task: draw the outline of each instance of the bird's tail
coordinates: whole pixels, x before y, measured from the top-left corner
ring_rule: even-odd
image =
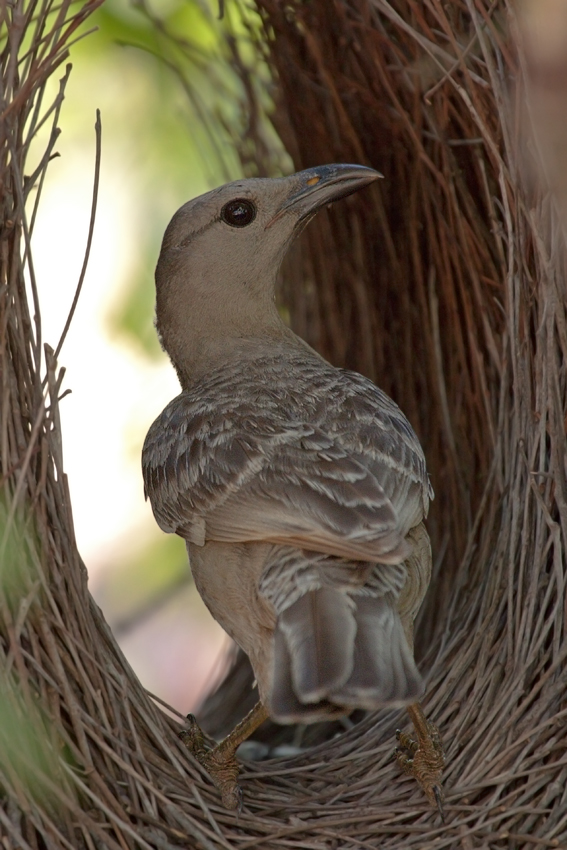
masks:
[[[356,707],[368,709],[409,704],[419,698],[423,692],[423,681],[417,669],[391,594],[380,596],[351,595],[340,589],[325,587],[307,592],[279,615],[275,632],[273,684],[270,699],[270,713],[278,722],[310,722],[344,714]]]

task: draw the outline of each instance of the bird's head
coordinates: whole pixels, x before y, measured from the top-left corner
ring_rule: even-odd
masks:
[[[274,303],[275,283],[280,264],[293,239],[322,207],[354,192],[381,177],[374,169],[358,165],[334,164],[311,168],[283,178],[261,178],[245,179],[226,184],[188,202],[176,212],[166,230],[156,270],[156,325],[164,347],[180,373],[184,371],[182,360],[195,360],[199,352],[204,356],[213,336],[243,338],[264,333],[268,335],[281,325]]]

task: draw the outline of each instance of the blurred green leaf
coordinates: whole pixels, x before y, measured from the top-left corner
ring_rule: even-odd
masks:
[[[18,795],[21,787],[39,804],[57,808],[61,802],[60,791],[70,798],[74,794],[64,768],[64,763],[71,764],[71,758],[57,728],[39,704],[34,682],[28,679],[25,689],[15,674],[9,671],[8,663],[4,663],[0,675],[0,784],[6,791]],[[0,636],[6,633],[7,624],[4,618],[9,610],[11,620],[19,623],[19,629],[24,630],[27,618],[34,616],[34,605],[40,586],[36,570],[41,561],[39,553],[40,548],[31,513],[22,517],[22,511],[11,517],[5,500],[0,499]]]
[[[138,548],[132,554],[131,560],[122,563],[105,572],[102,581],[94,591],[97,601],[104,610],[106,616],[114,629],[125,628],[124,624],[138,618],[142,619],[152,613],[153,608],[160,606],[162,600],[168,598],[170,591],[192,582],[184,540],[176,535],[159,535],[142,549]]]
[[[38,705],[30,704],[29,699],[24,699],[22,690],[14,676],[5,676],[0,681],[0,787],[4,785],[4,791],[17,795],[21,786],[37,804],[57,809],[63,805],[62,794],[69,800],[73,798],[74,791],[62,764],[73,764],[69,751],[60,738],[57,728],[46,716]]]

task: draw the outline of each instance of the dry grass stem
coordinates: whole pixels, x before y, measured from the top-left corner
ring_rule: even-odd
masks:
[[[85,569],[76,550],[58,412],[63,373],[41,335],[41,283],[34,275],[30,238],[45,170],[54,151],[67,74],[50,104],[45,83],[63,65],[68,45],[98,3],[15,0],[1,5],[0,242],[0,666],[0,844],[7,850],[55,848],[280,850],[534,848],[567,846],[567,741],[565,729],[567,477],[565,460],[567,305],[563,224],[554,197],[534,180],[539,148],[530,142],[525,76],[531,72],[518,47],[515,6],[505,0],[338,0],[334,3],[256,0],[262,26],[249,28],[246,61],[229,33],[232,66],[243,79],[243,104],[256,103],[250,45],[272,70],[276,128],[297,169],[332,161],[358,161],[378,168],[386,177],[377,190],[351,199],[315,222],[286,267],[282,295],[295,329],[332,361],[370,375],[401,404],[423,440],[436,492],[430,523],[436,557],[435,576],[417,636],[423,666],[430,672],[426,711],[442,732],[447,753],[445,826],[410,779],[401,776],[392,756],[395,726],[406,724],[400,711],[366,716],[330,740],[306,736],[315,746],[277,760],[244,764],[244,809],[238,817],[222,809],[217,793],[176,736],[180,725],[142,690],[87,590]],[[253,697],[245,665],[239,661],[206,709],[207,723],[218,729],[229,723],[234,706],[243,715]],[[26,163],[32,138],[44,132],[45,146],[36,163]],[[247,168],[258,124],[255,119],[241,145]]]

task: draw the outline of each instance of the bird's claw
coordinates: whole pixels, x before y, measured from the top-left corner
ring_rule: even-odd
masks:
[[[179,736],[183,743],[210,776],[214,785],[220,793],[223,805],[230,810],[240,812],[242,805],[242,793],[237,781],[239,772],[239,765],[236,759],[235,750],[222,745],[210,746],[206,741],[205,737],[194,716],[191,714],[187,716],[188,728],[181,731]]]
[[[443,807],[444,799],[441,779],[445,761],[443,748],[438,729],[434,724],[427,721],[427,735],[417,734],[418,740],[414,740],[411,736],[399,730],[395,731],[399,746],[394,751],[397,762],[405,774],[414,776],[422,788],[432,806],[437,808],[444,823],[445,819]]]
[[[396,747],[395,752],[396,757],[404,772],[408,772],[406,769],[407,764],[412,761],[415,754],[419,746],[417,742],[409,735],[397,728],[396,733],[396,738],[400,747]]]

